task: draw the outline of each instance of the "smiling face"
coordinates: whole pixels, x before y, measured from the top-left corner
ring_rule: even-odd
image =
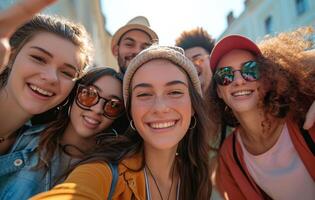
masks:
[[[240,71],[235,71],[234,76],[233,82],[228,85],[224,86],[220,85],[217,86],[217,92],[219,97],[223,99],[226,104],[232,109],[235,114],[241,114],[247,112],[253,111],[257,111],[259,99],[259,94],[258,90],[259,86],[259,81],[247,81],[241,76]],[[246,63],[247,61],[251,61],[255,60],[254,56],[249,52],[244,50],[240,50],[236,49],[229,52],[222,57],[218,64],[218,68],[222,68],[228,66],[232,67],[235,70],[240,70],[242,64]]]
[[[69,41],[54,34],[46,32],[40,32],[31,38],[21,49],[18,53],[13,63],[12,68],[7,84],[4,89],[7,91],[9,100],[13,102],[11,104],[22,110],[29,115],[39,114],[48,110],[59,104],[67,97],[74,85],[74,81],[72,80],[80,69],[80,53],[79,48]]]
[[[152,60],[142,65],[134,75],[131,84],[131,115],[137,130],[143,139],[145,147],[148,147],[156,149],[168,149],[172,148],[176,149],[178,144],[185,135],[189,127],[191,118],[193,114],[191,101],[189,93],[187,75],[174,64],[165,60],[157,59],[159,60]]]
[[[185,50],[185,55],[193,62],[195,67],[196,67],[200,81],[203,93],[204,92],[205,93],[210,84],[210,83],[212,76],[212,72],[210,66],[209,54],[204,48],[200,47],[192,47],[194,48],[189,48]]]
[[[104,116],[104,112],[105,102],[104,99],[106,100],[113,99],[122,100],[122,88],[121,90],[122,85],[120,81],[110,75],[105,75],[94,82],[92,86],[96,89],[97,92],[100,97],[104,98],[99,100],[97,104],[85,109],[80,108],[75,101],[72,105],[70,117],[70,122],[69,126],[72,128],[79,138],[88,138],[94,136],[98,133],[109,127],[113,123],[113,119],[110,119]]]
[[[115,46],[113,52],[115,57],[117,58],[120,71],[124,73],[126,70],[128,65],[132,59],[144,49],[148,47],[152,44],[150,36],[146,33],[142,31],[138,30],[133,30],[126,32],[121,38],[119,44]]]

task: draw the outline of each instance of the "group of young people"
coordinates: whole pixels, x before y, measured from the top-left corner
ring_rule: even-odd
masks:
[[[24,0],[0,14],[0,72],[0,199],[162,199],[282,199],[315,199],[315,102],[315,53],[313,41],[309,39],[314,33],[310,27],[266,38],[257,45],[245,36],[230,35],[214,44],[214,40],[202,29],[185,32],[176,40],[176,46],[158,46],[158,37],[144,17],[136,17],[118,30],[113,36],[111,49],[118,62],[120,73],[109,67],[93,66],[93,48],[88,34],[83,26],[62,18],[35,14],[56,0]],[[227,126],[232,127],[232,132],[226,138],[221,137]],[[212,195],[217,191],[219,196]]]

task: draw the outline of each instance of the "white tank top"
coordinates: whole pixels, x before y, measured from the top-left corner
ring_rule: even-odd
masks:
[[[251,155],[246,149],[239,134],[236,135],[243,151],[245,163],[251,176],[260,187],[262,189],[271,197],[276,200],[315,200],[315,183],[305,167],[293,145],[286,125],[285,125],[275,145],[265,153],[258,155]]]

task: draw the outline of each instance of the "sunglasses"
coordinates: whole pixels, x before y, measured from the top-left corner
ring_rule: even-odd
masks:
[[[259,69],[258,65],[256,61],[248,61],[244,63],[243,63],[240,70],[235,70],[231,67],[229,66],[220,68],[215,72],[214,77],[215,80],[217,84],[221,85],[226,86],[232,83],[234,79],[234,75],[236,71],[239,71],[244,80],[249,81],[255,81],[259,79]]]
[[[103,115],[107,118],[111,119],[115,119],[117,118],[123,113],[124,109],[124,105],[122,100],[115,98],[107,99],[100,96],[96,87],[92,85],[87,86],[83,85],[79,85],[78,88],[76,97],[75,101],[77,105],[81,108],[85,110],[91,110],[90,108],[95,105],[98,104],[101,99],[104,100],[103,111],[104,111]]]

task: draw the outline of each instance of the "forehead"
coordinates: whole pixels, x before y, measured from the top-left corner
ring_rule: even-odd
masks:
[[[178,80],[187,83],[187,77],[184,71],[178,67],[178,66],[171,62],[167,60],[161,59],[155,59],[157,60],[152,60],[142,65],[136,72],[133,77],[131,86],[132,85],[133,86],[140,83],[148,83],[154,85],[164,84],[171,81]]]
[[[150,43],[151,41],[151,39],[149,35],[145,32],[141,30],[136,29],[132,29],[134,30],[131,30],[127,32],[121,37],[121,41],[128,39],[128,38],[140,43]]]
[[[205,55],[209,53],[203,48],[201,47],[191,47],[193,48],[189,48],[185,50],[185,55],[190,59],[194,58],[195,57],[201,55]]]
[[[36,34],[22,47],[21,51],[29,49],[34,46],[42,48],[52,54],[55,59],[59,60],[59,59],[65,63],[68,63],[73,65],[76,66],[79,64],[81,59],[80,48],[74,44],[69,40],[55,34],[47,32],[41,32]]]
[[[112,76],[110,75],[105,75],[96,80],[93,84],[94,85],[95,85],[101,90],[100,93],[101,96],[109,96],[113,95],[122,97],[122,86],[121,82]]]
[[[254,60],[255,59],[254,55],[250,52],[245,50],[237,49],[235,49],[227,53],[223,56],[221,58],[219,62],[218,63],[218,67],[231,66],[239,66],[243,63],[250,60]]]

